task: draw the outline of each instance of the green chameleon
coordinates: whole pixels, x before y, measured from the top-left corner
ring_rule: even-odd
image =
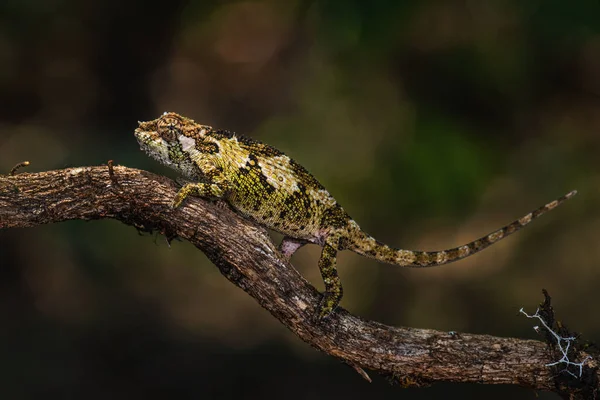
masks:
[[[199,124],[191,119],[169,112],[152,121],[140,122],[135,135],[142,149],[151,157],[181,173],[188,182],[181,187],[172,204],[177,209],[188,195],[224,199],[239,213],[261,225],[284,234],[279,250],[289,259],[295,251],[307,243],[317,244],[323,247],[318,264],[325,286],[325,291],[317,311],[319,318],[328,317],[338,305],[342,297],[342,287],[336,267],[336,253],[341,250],[349,250],[384,263],[408,267],[426,267],[447,264],[474,254],[522,228],[533,220],[575,195],[573,191],[543,206],[506,226],[467,244],[447,250],[428,252],[392,248],[376,240],[364,232],[318,181],[303,167],[277,149],[254,140],[226,131]]]

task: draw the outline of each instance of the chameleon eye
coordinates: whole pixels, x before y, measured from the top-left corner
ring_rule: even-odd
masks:
[[[166,118],[166,117],[159,120],[157,128],[159,134],[164,140],[168,141],[172,141],[176,140],[181,133],[181,122],[174,118]]]

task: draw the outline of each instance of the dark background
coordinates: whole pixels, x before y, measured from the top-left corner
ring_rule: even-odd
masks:
[[[176,111],[205,124],[236,131],[279,147],[312,171],[367,232],[390,244],[412,249],[431,250],[452,247],[481,236],[576,187],[580,195],[522,231],[476,256],[440,269],[410,270],[384,265],[342,252],[338,264],[346,293],[342,305],[357,314],[389,324],[536,339],[532,321],[518,315],[520,307],[534,313],[544,287],[551,291],[559,319],[591,340],[600,337],[600,319],[595,309],[600,278],[600,189],[600,5],[599,1],[415,1],[216,1],[176,2],[41,0],[3,0],[0,4],[0,171],[8,172],[18,161],[31,160],[30,171],[114,162],[176,177],[140,152],[132,133],[137,121],[155,118],[164,111]],[[302,343],[244,293],[225,280],[200,252],[182,241],[168,245],[162,236],[138,235],[135,229],[113,221],[75,222],[0,232],[0,397],[8,399],[45,398],[127,399],[148,398],[422,398],[536,399],[534,392],[525,388],[443,384],[426,389],[401,389],[378,377],[370,386],[348,367]],[[295,266],[320,289],[317,246],[306,246],[293,259]],[[539,399],[554,399],[554,395],[541,393]]]

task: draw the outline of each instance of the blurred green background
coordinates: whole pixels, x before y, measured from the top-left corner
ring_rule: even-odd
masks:
[[[532,321],[516,314],[521,307],[533,313],[545,287],[554,298],[558,318],[593,341],[600,336],[600,319],[594,310],[600,278],[600,172],[600,5],[599,1],[414,1],[175,1],[159,3],[138,1],[4,0],[0,5],[0,172],[25,159],[32,162],[29,172],[114,162],[176,177],[140,152],[132,133],[137,120],[153,119],[164,111],[176,111],[205,124],[233,130],[276,146],[308,168],[367,231],[386,243],[410,249],[433,250],[459,245],[489,232],[574,188],[580,195],[516,235],[469,259],[441,268],[410,270],[379,264],[347,252],[339,256],[339,268],[346,292],[342,305],[357,315],[396,325],[536,339]],[[138,235],[135,229],[114,221],[72,222],[26,229],[0,230],[0,391],[3,399],[52,398],[121,399],[154,398],[440,398],[535,399],[537,394],[525,388],[443,384],[424,389],[401,389],[376,376],[374,384],[366,384],[352,369],[308,347],[221,275],[200,252],[184,241],[168,245],[161,235]],[[294,255],[293,264],[320,289],[317,246],[307,246]],[[558,398],[544,392],[538,399]]]

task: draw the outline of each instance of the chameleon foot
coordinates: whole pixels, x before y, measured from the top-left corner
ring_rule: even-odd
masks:
[[[220,198],[223,196],[224,192],[223,188],[220,185],[212,183],[188,183],[181,187],[173,200],[172,207],[174,209],[180,206],[185,199],[189,196],[203,197]]]
[[[333,313],[337,307],[339,303],[339,299],[334,293],[325,292],[322,297],[315,311],[315,319],[318,321],[322,321],[328,319]]]
[[[187,193],[182,193],[182,190],[180,190],[176,195],[171,205],[171,208],[175,209],[179,207],[187,196]]]

